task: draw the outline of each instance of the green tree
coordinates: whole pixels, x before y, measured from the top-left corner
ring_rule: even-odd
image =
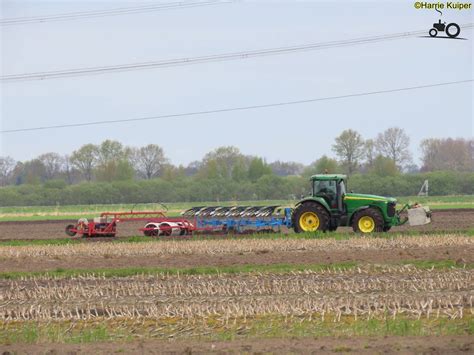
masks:
[[[239,182],[242,182],[246,180],[248,176],[248,172],[243,160],[242,161],[238,161],[233,167],[232,172],[232,180]]]
[[[315,165],[317,173],[337,173],[338,171],[338,164],[336,160],[328,157],[324,155],[319,159],[317,160]]]
[[[200,172],[201,177],[207,177],[228,179],[232,179],[232,172],[235,165],[240,163],[245,162],[245,156],[241,154],[238,148],[231,146],[227,146],[225,147],[220,147],[211,152],[207,153],[203,160],[203,166]]]
[[[70,161],[72,166],[79,170],[86,180],[87,181],[91,181],[93,176],[93,172],[96,166],[98,161],[99,149],[96,145],[90,144],[86,144],[71,154]]]
[[[390,158],[380,155],[375,158],[371,168],[370,171],[371,172],[377,175],[382,177],[389,176],[394,176],[398,174],[399,170],[397,166],[394,161]]]
[[[272,171],[270,167],[264,162],[262,158],[258,158],[256,157],[251,160],[248,171],[248,177],[250,181],[255,182],[261,177],[265,175],[271,175]]]
[[[353,130],[349,129],[344,131],[335,139],[335,143],[332,147],[333,150],[340,159],[344,167],[349,175],[356,171],[358,165],[359,159],[363,157],[364,151],[364,141],[359,133]]]
[[[99,166],[106,166],[109,162],[121,160],[125,158],[125,151],[123,146],[120,142],[112,140],[105,140],[100,144],[98,151],[98,162]]]

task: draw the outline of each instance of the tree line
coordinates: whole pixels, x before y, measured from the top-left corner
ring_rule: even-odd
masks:
[[[289,199],[298,198],[308,190],[307,177],[317,173],[345,173],[350,176],[351,188],[357,191],[391,195],[412,195],[417,193],[424,179],[430,178],[431,192],[438,194],[472,194],[474,163],[474,140],[455,138],[431,138],[423,140],[420,145],[421,165],[414,164],[410,150],[410,139],[403,129],[393,126],[373,138],[365,139],[356,130],[346,129],[336,138],[332,147],[335,157],[322,156],[307,166],[297,162],[276,161],[269,163],[260,157],[242,154],[238,148],[232,146],[220,147],[206,154],[201,160],[178,166],[172,164],[160,146],[152,144],[142,147],[128,147],[117,141],[107,140],[98,145],[86,144],[66,156],[53,152],[42,154],[30,161],[16,162],[10,157],[0,157],[0,205],[16,205],[135,202],[267,199]]]

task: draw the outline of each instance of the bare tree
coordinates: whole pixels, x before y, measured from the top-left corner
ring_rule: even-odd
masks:
[[[397,127],[389,128],[382,133],[378,134],[375,144],[378,151],[381,155],[392,159],[399,168],[403,167],[407,163],[411,162],[411,154],[409,150],[410,139],[403,129]]]
[[[365,142],[365,147],[364,145],[365,152],[365,154],[364,152],[366,162],[369,167],[373,166],[375,160],[377,156],[375,149],[375,143],[373,139],[367,139]]]
[[[92,181],[93,171],[97,164],[98,158],[99,150],[97,146],[92,144],[86,144],[77,150],[72,153],[70,160],[72,165],[79,170],[87,181]]]
[[[351,174],[356,170],[358,163],[359,159],[363,158],[364,152],[364,141],[361,135],[357,132],[353,130],[349,129],[344,131],[335,139],[336,143],[332,147],[332,149],[340,159],[342,163],[345,167],[348,173]]]
[[[4,157],[0,157],[0,186],[5,186],[8,184],[16,164],[14,160],[11,157],[8,156]]]
[[[447,138],[449,139],[426,139],[421,142],[420,146],[422,153],[423,171],[447,170],[460,171],[474,171],[474,156],[471,148],[474,147],[474,140],[467,140],[459,138],[455,139]]]
[[[64,158],[58,154],[53,152],[49,152],[51,153],[46,153],[39,156],[38,159],[43,163],[45,170],[45,178],[49,180],[54,178],[58,176],[63,169],[64,163]]]
[[[303,172],[304,168],[305,168],[303,164],[296,162],[290,162],[276,161],[269,164],[272,170],[275,175],[282,176],[299,175]]]
[[[133,164],[135,169],[139,175],[146,179],[151,179],[158,176],[162,171],[164,165],[168,162],[165,156],[162,148],[154,144],[150,144],[146,146],[138,149],[131,149],[130,158]]]

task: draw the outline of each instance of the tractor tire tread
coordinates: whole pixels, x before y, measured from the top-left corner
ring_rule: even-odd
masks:
[[[321,231],[325,232],[329,227],[329,214],[324,207],[317,203],[313,202],[307,202],[301,204],[295,208],[292,214],[292,223],[294,231],[297,233],[305,232],[300,228],[298,221],[302,213],[307,212],[315,212],[318,216],[320,220],[320,225],[317,231]]]
[[[372,217],[375,223],[375,227],[372,233],[376,233],[383,232],[384,226],[384,220],[382,215],[378,209],[374,208],[368,208],[358,212],[357,211],[353,219],[352,228],[353,226],[353,231],[357,233],[364,233],[360,230],[358,226],[358,222],[361,217],[368,216]]]

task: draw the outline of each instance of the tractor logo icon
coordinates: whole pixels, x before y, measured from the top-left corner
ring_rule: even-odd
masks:
[[[450,23],[446,26],[446,22],[442,22],[439,19],[438,23],[434,23],[432,29],[430,29],[429,34],[432,37],[436,37],[438,34],[438,32],[445,32],[448,37],[452,38],[456,38],[460,33],[460,28],[458,24],[454,23]]]

